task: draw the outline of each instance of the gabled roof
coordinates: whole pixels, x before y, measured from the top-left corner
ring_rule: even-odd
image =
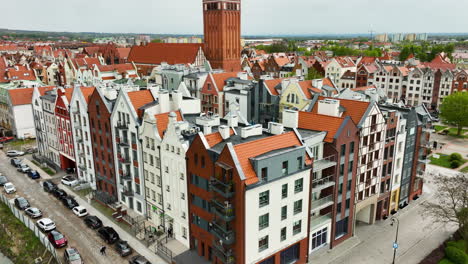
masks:
[[[323,91],[313,86],[312,87],[312,82],[311,80],[307,80],[305,81],[299,81],[298,84],[301,89],[305,95],[308,100],[312,99],[312,93],[319,93],[319,94]]]
[[[226,72],[224,73],[214,73],[209,75],[211,80],[215,84],[218,91],[223,91],[226,79],[233,78],[237,77],[237,72]]]
[[[81,67],[86,66],[89,68],[94,65],[101,65],[101,64],[98,58],[91,58],[87,57],[89,58],[78,58],[72,59],[72,61],[76,68],[80,68]]]
[[[326,115],[322,115],[314,113],[300,111],[299,113],[298,128],[316,131],[323,131],[327,132],[326,136],[324,141],[330,143],[334,141],[335,136],[342,124],[345,119],[344,117],[335,117]]]
[[[350,89],[353,91],[364,91],[370,89],[376,89],[376,86],[374,85],[369,85],[371,86],[366,86],[354,88]]]
[[[340,107],[343,107],[345,111],[343,112],[342,117],[349,116],[350,116],[353,121],[355,124],[359,124],[362,119],[367,111],[370,105],[370,102],[366,102],[357,100],[341,99],[332,98],[330,99],[339,100],[340,102]],[[312,111],[310,112],[317,114],[318,110],[318,101],[317,102],[313,107]],[[326,98],[327,97],[324,97],[320,96],[317,100],[322,100]]]
[[[167,113],[163,113],[155,115],[157,128],[159,133],[160,137],[163,138],[164,132],[166,130],[169,123],[169,114],[172,112],[165,112]],[[183,119],[181,114],[179,110],[173,112],[176,114],[177,121],[182,121]]]
[[[212,133],[204,136],[207,142],[209,147],[211,148],[216,145],[223,141],[223,138],[222,138],[220,133],[218,132],[214,132],[216,133]],[[230,131],[230,135],[231,137],[234,133],[233,129],[231,127]]]
[[[288,57],[278,56],[280,57],[274,57],[275,62],[277,63],[279,67],[281,67],[289,63],[290,63],[290,61]]]
[[[128,61],[132,61],[136,63],[153,64],[161,64],[162,62],[166,62],[169,64],[190,64],[194,63],[199,50],[203,48],[203,44],[189,44],[167,43],[150,43],[143,46],[133,46],[128,56]]]
[[[259,180],[250,161],[250,158],[253,158],[271,151],[289,147],[298,146],[302,146],[301,142],[295,133],[296,132],[289,132],[279,135],[266,137],[261,139],[240,144],[236,145],[233,147],[239,162],[241,168],[245,176],[245,184],[248,185],[258,182]]]
[[[86,103],[89,103],[89,100],[91,96],[96,88],[94,87],[80,87],[80,89],[85,99]]]
[[[265,87],[269,90],[270,94],[277,96],[279,95],[278,90],[274,87],[276,87],[281,84],[282,80],[285,80],[283,79],[273,79],[269,80],[264,80]]]
[[[8,90],[9,96],[10,96],[11,104],[14,106],[31,104],[32,100],[32,96],[34,88],[22,88],[20,89],[12,89]]]
[[[127,59],[131,50],[131,48],[116,48],[119,56],[119,58]]]
[[[152,94],[150,90],[139,90],[141,91],[136,91],[128,92],[127,94],[130,100],[130,102],[133,106],[135,111],[138,115],[140,118],[143,112],[138,110],[145,105],[154,101],[155,101],[155,99]]]

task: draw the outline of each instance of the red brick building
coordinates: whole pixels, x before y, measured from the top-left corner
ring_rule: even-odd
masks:
[[[73,93],[73,88],[63,89],[65,88],[58,88],[57,91],[57,98],[55,106],[55,109],[57,136],[59,147],[61,169],[76,168],[75,159],[75,155],[70,115],[69,108],[70,101]]]

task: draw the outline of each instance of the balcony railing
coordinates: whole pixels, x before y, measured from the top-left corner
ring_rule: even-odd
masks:
[[[216,240],[215,240],[214,244],[213,242],[214,256],[215,254],[218,258],[220,260],[225,264],[234,264],[235,262],[235,257],[232,248],[226,248],[222,245]]]
[[[117,143],[118,146],[128,148],[129,146],[129,142],[127,141],[121,141]]]
[[[117,126],[117,129],[127,130],[128,128],[128,123],[120,122],[118,122],[116,128]]]
[[[314,160],[313,167],[313,171],[316,172],[332,167],[336,165],[336,156],[334,155],[330,155],[330,156],[323,158]]]
[[[213,199],[212,202],[215,214],[223,220],[227,222],[232,221],[235,217],[233,205],[228,202],[227,201],[223,203],[215,199]]]
[[[212,222],[211,225],[211,233],[215,235],[218,239],[222,240],[223,244],[230,245],[234,243],[235,241],[235,233],[233,230],[229,229],[227,229],[223,227],[217,223],[216,222]]]
[[[127,157],[120,156],[119,158],[118,158],[121,163],[124,164],[130,164],[131,162],[129,158]]]
[[[134,196],[134,191],[130,188],[123,188],[122,194],[125,196],[129,197]]]
[[[311,206],[311,210],[313,211],[322,209],[327,207],[333,204],[334,203],[332,195],[327,195],[329,196],[326,196],[316,200],[312,200]]]
[[[221,195],[226,198],[230,198],[233,197],[234,193],[234,188],[232,183],[225,183],[214,177],[212,177],[211,182],[211,188],[215,191]]]
[[[120,174],[122,179],[125,180],[131,180],[132,178],[131,179],[131,174],[128,172],[124,172]]]
[[[322,189],[326,188],[335,184],[334,175],[330,175],[321,178],[315,179],[312,182],[312,188],[318,189]]]
[[[323,215],[315,216],[311,217],[310,224],[311,222],[311,228],[316,227],[314,226],[319,226],[329,221],[331,221],[331,212]]]

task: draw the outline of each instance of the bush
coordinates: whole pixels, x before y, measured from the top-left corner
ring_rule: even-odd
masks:
[[[454,160],[460,161],[464,160],[463,159],[461,154],[457,153],[452,153],[450,156],[450,161],[456,161]]]
[[[453,262],[446,258],[444,258],[437,263],[439,264],[453,264]]]
[[[447,242],[447,247],[454,247],[459,249],[465,252],[468,250],[467,244],[465,240],[460,240],[456,241],[451,241]]]
[[[447,258],[455,264],[467,264],[468,262],[468,255],[464,252],[456,247],[448,246],[445,250],[446,258]]]
[[[450,167],[453,169],[460,167],[462,164],[463,163],[459,160],[453,160],[452,162],[451,160]]]

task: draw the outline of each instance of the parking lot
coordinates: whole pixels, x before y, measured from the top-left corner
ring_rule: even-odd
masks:
[[[72,210],[66,208],[61,201],[57,200],[53,195],[43,191],[42,184],[43,178],[36,180],[32,180],[25,174],[18,172],[10,163],[10,159],[4,153],[0,151],[0,173],[7,177],[9,181],[16,185],[17,193],[7,195],[13,201],[15,197],[21,196],[27,199],[32,207],[38,207],[42,212],[44,217],[50,218],[55,222],[58,231],[64,234],[68,241],[68,246],[77,248],[81,255],[85,263],[128,263],[130,256],[124,258],[120,257],[114,249],[112,245],[108,245],[98,236],[96,231],[89,228],[85,225],[82,219],[73,214]],[[107,246],[106,255],[101,255],[99,251],[102,246]],[[60,256],[63,256],[64,248],[58,250]],[[61,179],[57,179],[53,182],[58,183]],[[59,185],[59,188],[66,189]]]

